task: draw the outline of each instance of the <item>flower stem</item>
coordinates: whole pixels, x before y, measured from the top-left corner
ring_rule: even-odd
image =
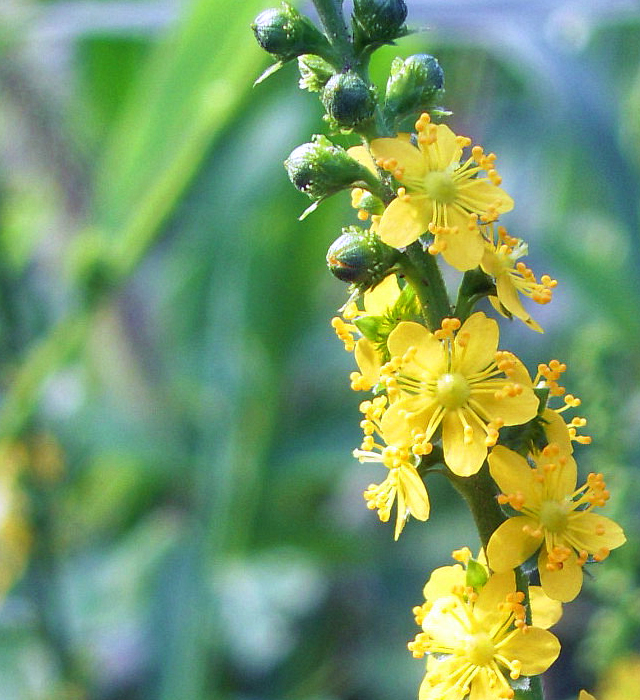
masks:
[[[464,498],[470,509],[478,531],[482,546],[486,548],[490,537],[496,529],[505,519],[496,499],[497,488],[489,473],[486,461],[478,473],[469,477],[460,477],[447,470],[447,475],[455,488]]]
[[[355,59],[353,48],[342,10],[342,0],[312,0],[321,21],[328,39],[334,50],[343,58],[343,67],[346,67],[354,63]]]
[[[419,242],[415,242],[406,248],[405,252],[401,257],[399,265],[402,274],[414,289],[423,309],[425,319],[430,330],[434,331],[440,328],[444,318],[451,315],[451,306],[444,281],[434,256],[424,252],[422,246]]]

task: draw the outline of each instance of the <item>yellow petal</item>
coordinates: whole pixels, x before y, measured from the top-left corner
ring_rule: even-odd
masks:
[[[585,550],[592,554],[596,553],[603,547],[611,550],[620,546],[627,541],[622,528],[616,522],[609,518],[592,512],[575,511],[569,514],[568,534],[571,538],[571,544],[579,550]],[[602,530],[602,534],[596,533]]]
[[[523,527],[535,528],[538,523],[528,516],[515,516],[502,523],[491,536],[487,548],[487,556],[490,568],[497,572],[506,572],[518,566],[528,559],[538,548],[542,543],[544,535],[542,534],[538,537],[533,537],[523,531]]]
[[[399,167],[405,171],[401,182],[405,182],[405,180],[423,180],[426,170],[425,163],[421,151],[404,138],[382,138],[371,141],[371,151],[375,159],[395,159],[398,163]]]
[[[535,479],[533,471],[524,457],[505,447],[500,445],[493,448],[488,458],[490,474],[502,492],[506,494],[512,494],[520,492],[525,495],[527,505],[535,509],[540,505],[541,487]]]
[[[387,344],[391,357],[404,355],[408,348],[414,347],[418,350],[417,354],[418,362],[430,364],[435,359],[440,357],[443,353],[441,344],[426,327],[419,323],[408,321],[403,321],[397,325],[389,335]]]
[[[380,355],[371,341],[366,338],[360,338],[357,342],[354,351],[354,356],[357,364],[363,376],[371,385],[375,385],[378,381],[380,373],[381,361]]]
[[[564,454],[569,454],[573,452],[573,446],[566,423],[558,413],[552,409],[546,408],[542,414],[544,432],[547,438],[547,442],[556,444]]]
[[[348,149],[347,150],[348,155],[373,173],[376,177],[380,177],[373,158],[369,150],[363,146],[355,146]]]
[[[425,195],[411,195],[411,199],[407,201],[399,197],[393,200],[384,211],[378,225],[377,232],[381,240],[388,245],[398,248],[406,247],[415,241],[426,232],[428,226],[432,219],[432,203]]]
[[[420,395],[416,395],[401,399],[392,404],[385,412],[381,420],[382,433],[387,444],[407,445],[412,443],[412,428],[421,426],[425,428],[437,407],[435,400],[431,401]],[[408,420],[406,410],[411,410]]]
[[[533,384],[529,372],[523,363],[512,353],[507,353],[513,365],[513,367],[509,375],[510,380],[523,386],[533,388]]]
[[[545,456],[542,452],[534,455],[534,461],[543,474],[545,472],[545,480],[547,493],[547,497],[552,500],[561,501],[575,490],[577,478],[577,465],[573,457],[569,455],[561,453],[559,455]],[[553,471],[545,469],[545,465],[555,464]]]
[[[496,278],[496,288],[499,300],[506,309],[514,316],[525,322],[530,319],[530,315],[523,306],[516,288],[513,284],[508,273],[505,271]]]
[[[596,698],[592,695],[584,690],[581,690],[579,694],[578,700],[596,700]]]
[[[401,487],[404,492],[406,505],[412,516],[419,520],[424,521],[428,519],[430,511],[430,505],[427,491],[424,482],[415,468],[407,466],[403,466],[401,470]]]
[[[512,660],[518,659],[522,664],[521,674],[525,676],[537,675],[545,672],[558,657],[561,649],[560,643],[556,637],[549,631],[535,627],[528,627],[526,632],[519,631],[504,644],[500,648],[500,653]]]
[[[468,220],[468,215],[455,216],[456,207],[448,207],[448,227],[457,227],[457,231],[450,231],[444,234],[439,234],[435,236],[436,243],[443,241],[447,244],[442,253],[443,257],[449,265],[461,271],[466,271],[477,267],[482,257],[484,249],[484,243],[481,235],[478,230],[470,231],[467,226]]]
[[[498,213],[504,213],[512,210],[514,205],[513,199],[501,188],[481,179],[467,179],[461,184],[457,183],[457,191],[456,202],[465,209],[471,212],[483,213],[494,206]]]
[[[534,418],[538,413],[539,401],[531,387],[523,386],[520,394],[513,396],[508,396],[496,398],[493,393],[480,393],[476,399],[472,385],[472,396],[482,408],[487,420],[501,419],[506,426],[523,424]],[[504,380],[498,379],[494,380],[488,380],[482,383],[483,388],[493,385],[497,391],[506,385],[513,383],[510,379]]]
[[[549,597],[562,602],[568,602],[574,599],[578,594],[582,586],[583,576],[582,567],[577,564],[577,556],[573,552],[563,564],[563,568],[558,570],[548,571],[547,566],[548,558],[546,549],[542,547],[538,561],[538,567],[542,586],[544,591]]]
[[[487,317],[483,312],[475,312],[461,326],[455,341],[456,354],[458,358],[462,357],[462,361],[456,362],[455,370],[467,376],[483,370],[494,361],[496,351],[498,346],[499,328],[496,321]],[[466,338],[466,348],[461,348],[459,340],[462,336]]]
[[[364,306],[365,310],[368,315],[381,316],[385,314],[387,310],[393,307],[400,295],[401,291],[395,275],[391,274],[386,277],[378,284],[364,293]]]
[[[532,616],[532,624],[536,627],[547,629],[557,623],[562,616],[562,604],[558,601],[552,599],[544,593],[542,587],[538,586],[529,586],[529,598]]]
[[[432,157],[432,152],[436,156],[432,163],[436,166],[431,169],[444,171],[452,165],[458,166],[462,153],[462,149],[458,143],[456,134],[445,124],[439,124],[436,128],[436,143],[429,147],[429,156]]]
[[[487,448],[485,444],[485,433],[471,420],[471,426],[473,430],[470,443],[464,443],[464,427],[460,418],[456,412],[449,411],[444,414],[442,425],[442,439],[445,462],[449,469],[458,476],[467,477],[477,473],[481,467],[487,455]]]
[[[492,574],[480,592],[474,608],[475,613],[482,626],[486,630],[490,630],[506,620],[507,614],[502,606],[507,596],[516,591],[515,575],[513,570]]]
[[[424,585],[423,592],[424,596],[427,601],[432,601],[438,598],[451,595],[452,589],[456,586],[464,586],[466,581],[466,570],[459,564],[449,566],[439,567],[432,572],[428,582]]]
[[[480,667],[477,672],[472,681],[468,700],[494,700],[496,697],[496,690],[494,680],[486,667]]]

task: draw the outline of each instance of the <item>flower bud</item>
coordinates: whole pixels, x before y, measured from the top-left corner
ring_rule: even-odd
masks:
[[[305,54],[298,57],[298,64],[300,75],[299,88],[306,89],[311,92],[320,92],[335,72],[331,65],[320,56],[309,54]]]
[[[368,45],[379,45],[392,42],[407,33],[404,23],[407,15],[407,7],[404,0],[354,0],[352,21],[356,50]]]
[[[373,188],[377,190],[378,184],[373,174],[365,167],[349,156],[344,149],[331,143],[326,137],[315,135],[312,142],[303,144],[294,149],[284,164],[292,184],[300,191],[306,193],[312,200],[321,200],[339,191],[353,187]]]
[[[258,42],[263,49],[283,62],[290,60],[306,53],[324,53],[330,50],[330,46],[325,36],[312,24],[310,20],[302,15],[287,2],[282,2],[281,7],[268,9],[259,14],[251,25],[253,31]]]
[[[339,73],[330,78],[322,91],[321,99],[330,120],[336,127],[349,129],[354,127],[373,116],[376,104],[376,98],[375,91],[368,85],[354,71],[348,71],[343,73]]]
[[[395,263],[399,254],[397,250],[383,243],[375,233],[356,226],[350,226],[342,229],[342,234],[330,247],[327,254],[327,263],[332,273],[341,281],[351,283],[358,289],[363,290],[374,286],[387,276],[390,269]]]
[[[387,82],[385,100],[385,113],[392,118],[401,118],[415,112],[428,111],[442,92],[444,84],[444,74],[438,62],[433,56],[426,54],[415,54],[404,60],[397,58],[392,62],[389,78]]]

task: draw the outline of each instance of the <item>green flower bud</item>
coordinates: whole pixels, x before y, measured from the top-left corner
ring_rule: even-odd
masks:
[[[385,103],[385,113],[392,118],[401,118],[417,112],[427,111],[433,106],[434,102],[442,93],[444,84],[444,74],[438,62],[434,57],[427,54],[416,54],[404,60],[397,58],[393,61],[386,88]]]
[[[310,20],[302,15],[287,2],[282,2],[281,7],[268,9],[259,14],[251,25],[253,31],[258,42],[263,49],[283,62],[290,60],[306,53],[319,53],[323,54],[331,51],[330,46],[325,36],[312,24]]]
[[[298,66],[301,77],[299,83],[299,88],[308,90],[311,92],[320,92],[335,72],[331,65],[319,56],[309,54],[305,54],[298,57]]]
[[[368,85],[354,71],[348,71],[343,73],[339,73],[330,78],[322,91],[321,99],[330,120],[336,127],[348,129],[354,127],[373,116],[377,100],[374,89]]]
[[[342,234],[330,247],[327,254],[327,263],[332,273],[341,281],[351,283],[360,290],[364,290],[377,284],[386,277],[390,269],[395,263],[399,254],[397,250],[383,243],[377,235],[370,230],[365,230],[357,226],[350,226],[342,229]]]
[[[333,144],[325,136],[315,135],[312,142],[303,144],[294,149],[284,164],[291,182],[298,190],[307,194],[311,199],[319,201],[339,191],[354,187],[377,188],[379,184],[372,173],[365,167],[349,156],[344,149]]]
[[[378,46],[382,44],[390,43],[407,33],[404,23],[407,15],[407,7],[404,0],[354,0],[352,23],[356,50],[368,45]]]

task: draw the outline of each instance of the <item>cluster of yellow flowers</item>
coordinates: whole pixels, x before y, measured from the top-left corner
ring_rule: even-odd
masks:
[[[585,563],[600,561],[626,540],[622,529],[613,520],[592,511],[610,498],[602,474],[590,474],[579,488],[572,442],[589,443],[589,438],[578,433],[587,421],[579,416],[566,423],[562,414],[581,403],[557,383],[566,366],[556,360],[540,365],[534,380],[515,354],[499,349],[499,323],[479,311],[444,318],[439,328],[427,328],[412,288],[390,269],[390,274],[355,301],[351,300],[331,323],[348,351],[353,352],[359,370],[351,374],[352,389],[373,392],[373,398],[362,403],[364,441],[353,453],[361,462],[379,462],[388,469],[385,481],[368,486],[363,497],[385,523],[396,505],[395,536],[397,540],[410,516],[425,522],[431,509],[424,478],[431,466],[444,464],[454,479],[475,477],[487,462],[504,519],[485,544],[481,577],[470,584],[469,571],[459,564],[434,571],[425,588],[425,604],[414,612],[423,630],[409,646],[416,657],[429,657],[419,700],[512,698],[528,677],[544,672],[560,653],[559,641],[545,629],[559,618],[560,602],[572,601],[580,592]],[[371,230],[385,243],[401,251],[419,240],[426,255],[437,256],[461,272],[479,268],[494,283],[488,299],[500,314],[518,319],[535,331],[543,330],[522,305],[522,294],[541,304],[549,303],[556,281],[545,275],[539,280],[520,259],[527,251],[526,244],[497,223],[500,216],[513,208],[513,199],[502,189],[493,154],[471,145],[471,141],[423,114],[415,124],[416,133],[378,139],[348,150],[351,157],[393,186],[396,195],[380,213],[371,216]],[[536,554],[541,589],[517,590],[514,571]],[[371,215],[360,204],[364,194],[358,189],[351,198],[363,221]],[[555,409],[551,404],[562,396],[563,404]],[[469,553],[457,557],[468,566]]]

